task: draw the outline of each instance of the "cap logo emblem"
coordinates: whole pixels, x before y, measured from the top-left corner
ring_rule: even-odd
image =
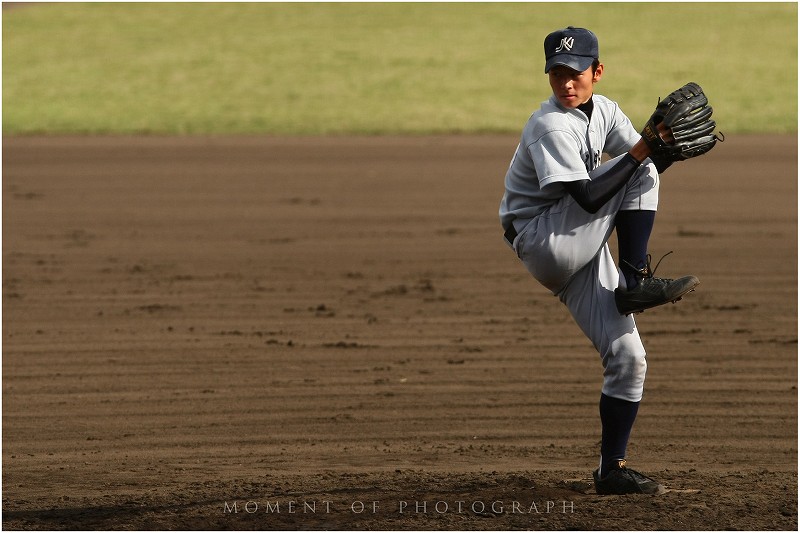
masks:
[[[554,51],[557,53],[565,50],[570,52],[574,45],[574,37],[563,37],[558,48]]]

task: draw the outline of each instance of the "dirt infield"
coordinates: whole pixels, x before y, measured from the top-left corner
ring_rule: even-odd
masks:
[[[629,451],[630,465],[664,482],[671,491],[661,496],[595,496],[587,482],[599,451],[600,360],[557,300],[534,282],[502,240],[497,214],[503,175],[518,140],[514,136],[282,139],[260,138],[4,138],[3,162],[3,529],[525,529],[644,530],[797,529],[797,139],[792,137],[731,137],[705,158],[677,165],[663,177],[662,204],[650,250],[656,258],[673,249],[660,267],[661,276],[695,274],[702,280],[699,290],[678,303],[646,312],[637,318],[648,353],[648,382]]]

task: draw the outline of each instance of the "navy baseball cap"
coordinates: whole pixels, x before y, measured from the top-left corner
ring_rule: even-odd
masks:
[[[597,37],[589,29],[570,27],[552,32],[545,38],[544,45],[546,59],[545,74],[555,65],[563,65],[581,72],[589,68],[594,60],[599,58],[599,47]]]

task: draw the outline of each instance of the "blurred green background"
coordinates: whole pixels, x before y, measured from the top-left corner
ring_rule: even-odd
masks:
[[[16,5],[3,10],[3,134],[73,133],[226,134],[393,134],[518,132],[528,117],[551,93],[543,67],[543,37],[552,30],[570,25],[589,27],[598,34],[605,74],[596,91],[618,101],[637,127],[647,119],[658,99],[689,80],[699,82],[711,98],[719,128],[726,133],[797,133],[797,3],[91,3]]]

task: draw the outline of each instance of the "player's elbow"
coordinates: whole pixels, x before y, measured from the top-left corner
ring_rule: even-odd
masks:
[[[567,191],[580,207],[591,214],[596,214],[605,203],[604,199],[596,195],[591,187],[592,183],[590,180],[577,180],[579,181],[569,182],[565,184]]]
[[[577,199],[576,197],[576,201],[579,205],[579,206],[590,214],[596,214],[604,204],[603,203],[595,202],[584,199]]]

